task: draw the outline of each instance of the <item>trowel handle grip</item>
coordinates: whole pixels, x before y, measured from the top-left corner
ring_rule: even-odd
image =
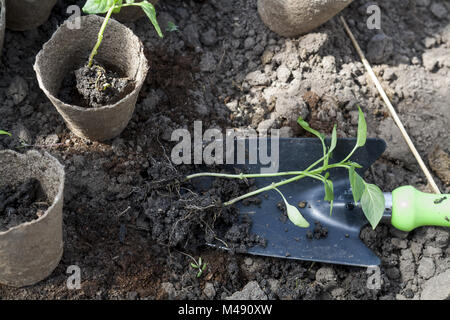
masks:
[[[439,226],[450,227],[450,195],[442,194],[429,194],[421,192],[411,186],[404,186],[394,190],[392,193],[392,215],[391,222],[393,226],[400,230],[406,231],[410,231],[418,227],[425,226]]]

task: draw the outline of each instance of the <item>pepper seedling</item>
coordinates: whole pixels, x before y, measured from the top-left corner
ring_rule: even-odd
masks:
[[[136,6],[141,7],[153,25],[158,34],[162,39],[163,35],[160,28],[160,27],[156,18],[156,12],[154,6],[150,2],[146,1],[136,2],[133,0],[88,0],[82,9],[84,13],[89,14],[106,14],[104,21],[102,25],[98,34],[98,38],[96,43],[89,57],[88,66],[89,68],[92,67],[94,59],[103,40],[103,35],[106,29],[108,23],[113,13],[119,13],[122,8],[130,6]]]
[[[306,170],[263,174],[242,174],[200,173],[190,175],[185,178],[188,180],[199,177],[214,177],[234,179],[266,178],[271,177],[292,176],[291,178],[275,183],[248,193],[228,201],[223,204],[225,207],[247,198],[255,196],[263,192],[274,190],[280,194],[285,204],[288,217],[293,224],[300,227],[309,227],[309,223],[306,221],[297,208],[289,204],[279,189],[279,187],[289,184],[307,177],[321,181],[324,185],[325,196],[324,200],[330,203],[330,215],[332,214],[334,195],[333,181],[329,179],[330,173],[327,171],[334,168],[344,168],[348,170],[349,178],[355,204],[360,201],[362,209],[366,217],[374,230],[378,225],[383,215],[385,208],[385,198],[380,188],[373,184],[366,183],[358,174],[355,169],[362,167],[357,163],[349,160],[358,148],[362,147],[366,144],[367,130],[367,126],[362,110],[358,107],[359,115],[357,136],[357,140],[354,148],[346,157],[346,158],[338,163],[330,164],[329,161],[331,156],[337,145],[337,135],[336,124],[333,128],[330,145],[328,147],[325,142],[325,136],[321,133],[311,128],[308,123],[300,117],[298,119],[298,124],[305,130],[319,138],[322,144],[323,153],[323,157],[319,159],[308,167]]]

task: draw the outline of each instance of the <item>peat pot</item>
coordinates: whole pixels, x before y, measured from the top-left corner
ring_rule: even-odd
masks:
[[[117,20],[121,22],[127,23],[128,22],[133,22],[141,18],[146,15],[145,14],[141,7],[135,6],[130,6],[126,7],[123,7],[118,14],[113,14],[113,17]],[[155,5],[157,4],[159,0],[150,0],[149,2]]]
[[[353,0],[264,0],[258,0],[258,11],[261,18],[268,28],[281,36],[290,37],[298,36],[306,33],[314,29],[329,20],[351,3]]]
[[[20,224],[0,233],[0,283],[16,287],[21,287],[35,284],[49,276],[59,263],[63,252],[62,225],[63,192],[64,186],[64,170],[61,164],[53,157],[47,153],[42,153],[35,151],[30,151],[24,155],[11,151],[0,151],[0,187],[26,181],[25,180],[31,178],[35,178],[40,181],[42,188],[52,205],[38,219]]]
[[[113,66],[118,69],[127,77],[135,82],[134,89],[122,99],[115,103],[97,108],[89,108],[68,104],[58,98],[58,94],[65,76],[83,64],[87,63],[89,55],[97,40],[97,36],[104,19],[96,15],[81,16],[81,29],[70,29],[67,21],[59,27],[50,40],[44,45],[42,50],[38,53],[34,67],[40,87],[44,92],[62,116],[70,130],[79,137],[95,141],[102,141],[111,139],[117,136],[124,130],[132,116],[139,92],[145,80],[148,69],[148,63],[144,53],[144,47],[139,38],[128,28],[113,19],[110,20],[106,29],[102,43],[95,58],[100,63],[107,66]]]
[[[6,11],[5,0],[0,0],[0,56],[1,58],[2,47],[3,49],[4,37],[5,33],[6,17]]]
[[[45,23],[48,19],[53,8],[57,2],[57,0],[6,0],[7,12],[7,28],[17,31],[22,31],[34,29]]]

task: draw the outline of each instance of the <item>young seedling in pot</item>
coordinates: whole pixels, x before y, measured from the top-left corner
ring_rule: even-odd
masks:
[[[290,205],[279,188],[307,177],[321,181],[324,185],[325,196],[324,200],[330,203],[330,216],[332,213],[334,198],[334,191],[333,182],[330,178],[330,173],[327,171],[334,168],[343,168],[348,170],[350,183],[355,203],[360,201],[362,209],[366,217],[374,230],[382,218],[385,207],[385,198],[380,188],[375,185],[365,182],[355,169],[362,167],[357,163],[350,160],[350,159],[357,149],[364,146],[366,142],[367,132],[367,127],[363,112],[358,106],[359,114],[357,140],[353,149],[343,160],[338,163],[329,164],[329,161],[337,145],[337,132],[335,124],[332,133],[331,142],[328,147],[325,142],[325,136],[319,132],[311,128],[308,123],[301,118],[298,118],[298,122],[301,127],[315,136],[320,139],[323,151],[323,156],[304,170],[298,171],[283,172],[264,174],[243,174],[199,173],[187,176],[187,180],[199,177],[215,177],[233,179],[268,178],[273,177],[292,176],[288,179],[273,183],[264,187],[225,202],[224,206],[232,205],[241,200],[258,195],[263,192],[273,190],[277,191],[281,196],[286,206],[287,215],[291,222],[297,226],[305,228],[309,227],[309,223],[304,218],[296,206]]]
[[[103,64],[96,60],[97,55],[101,48],[105,32],[111,19],[111,15],[118,12],[125,7],[139,7],[143,10],[154,27],[159,36],[163,37],[161,30],[156,18],[156,12],[154,7],[149,1],[119,0],[88,0],[83,7],[83,12],[89,14],[105,14],[105,17],[98,33],[96,42],[89,55],[87,63],[74,72],[76,85],[76,96],[80,95],[81,99],[84,103],[85,107],[92,107],[96,108],[116,103],[134,89],[135,81],[127,77],[117,66],[111,65],[107,65],[109,61],[103,61]],[[68,92],[65,92],[63,100],[76,104],[77,100],[72,100],[74,95],[70,90],[75,86],[68,85]]]

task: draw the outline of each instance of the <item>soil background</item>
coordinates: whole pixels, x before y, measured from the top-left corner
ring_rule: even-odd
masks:
[[[256,0],[219,0],[189,1],[161,0],[157,7],[158,19],[164,31],[172,21],[179,31],[165,32],[165,38],[160,40],[146,18],[127,24],[143,40],[151,68],[139,98],[133,118],[121,136],[107,143],[86,142],[74,136],[66,127],[61,117],[39,88],[32,66],[36,55],[55,30],[68,16],[65,9],[72,4],[83,5],[83,1],[67,1],[59,0],[47,23],[35,30],[24,32],[7,31],[0,66],[0,128],[12,132],[15,138],[0,137],[0,149],[25,150],[31,148],[47,150],[65,164],[66,180],[64,200],[64,254],[60,264],[48,279],[28,288],[17,289],[0,285],[0,299],[204,299],[244,298],[263,299],[406,299],[449,298],[450,285],[449,230],[441,228],[420,228],[410,233],[400,232],[385,224],[375,230],[364,229],[361,238],[382,260],[380,289],[368,289],[366,269],[258,257],[177,243],[176,249],[167,245],[167,230],[156,232],[154,225],[166,225],[164,218],[156,224],[147,217],[155,199],[174,199],[171,193],[153,193],[151,186],[178,172],[166,159],[173,145],[170,139],[173,129],[193,126],[194,120],[203,120],[203,127],[235,128],[242,133],[250,127],[259,130],[281,127],[283,136],[304,136],[294,121],[301,114],[315,128],[329,133],[337,122],[339,137],[354,137],[357,129],[357,104],[362,106],[367,116],[369,136],[384,138],[389,146],[384,155],[364,177],[388,192],[401,185],[412,185],[422,190],[428,190],[425,179],[369,79],[338,19],[334,19],[307,35],[293,39],[279,37],[264,26],[257,14]],[[450,2],[436,0],[366,1],[355,1],[342,12],[374,67],[420,152],[432,168],[441,190],[449,193],[450,61]],[[382,21],[381,30],[368,30],[366,8],[373,3],[380,5]],[[82,286],[80,290],[68,290],[66,269],[71,265],[79,265],[82,271]],[[198,279],[187,258],[179,250],[201,258],[208,264],[204,275]],[[196,235],[198,226],[185,224],[179,240],[189,233]],[[166,210],[176,208],[176,202]]]

